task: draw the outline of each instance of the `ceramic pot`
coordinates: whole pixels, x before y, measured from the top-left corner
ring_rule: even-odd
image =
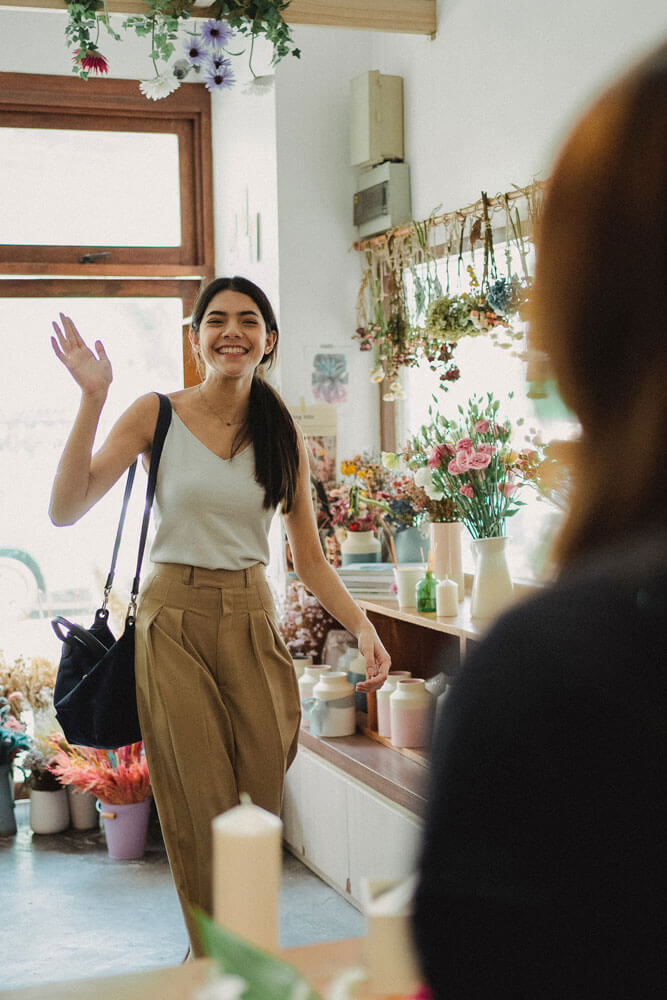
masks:
[[[481,618],[494,618],[512,602],[513,594],[513,585],[507,559],[507,552],[509,540],[506,536],[491,538],[473,539],[472,545],[475,556],[475,571],[471,602],[471,616]]]
[[[459,602],[464,600],[464,580],[461,545],[462,537],[462,524],[458,522],[434,522],[429,525],[433,575],[439,580],[448,577],[456,582],[458,589],[458,596]]]
[[[305,702],[305,707],[310,719],[310,729],[313,735],[329,738],[351,735],[355,732],[356,722],[354,700],[354,688],[348,681],[346,672],[323,672],[314,688],[313,697]]]
[[[429,740],[434,699],[425,687],[425,680],[418,678],[401,678],[390,696],[390,708],[391,742],[393,746],[403,748],[418,748],[425,747]]]
[[[355,711],[368,712],[367,697],[365,693],[356,691],[356,684],[366,680],[366,662],[364,657],[355,649],[354,657],[349,660],[343,669],[347,670],[347,678],[354,690]]]
[[[349,531],[341,545],[341,556],[342,566],[358,563],[368,563],[381,562],[381,544],[372,531]]]
[[[116,805],[99,801],[98,808],[103,819],[108,853],[112,859],[127,860],[140,858],[144,855],[151,801],[150,797],[142,802]]]
[[[30,795],[30,803],[29,818],[31,829],[38,834],[52,834],[62,832],[70,827],[70,819],[69,802],[65,788],[54,791],[40,791],[33,788]]]
[[[0,836],[10,836],[16,834],[17,830],[15,816],[15,812],[13,782],[13,769],[10,763],[0,764]]]
[[[303,673],[298,679],[299,694],[302,710],[302,721],[301,723],[304,728],[309,728],[309,721],[304,702],[313,697],[314,688],[320,677],[320,673],[330,671],[330,665],[324,664],[314,665],[304,667]]]
[[[377,717],[378,725],[378,735],[387,738],[391,738],[390,701],[390,697],[397,685],[400,678],[409,678],[412,672],[406,671],[390,671],[382,687],[377,691],[376,696]]]
[[[71,822],[72,827],[77,830],[90,830],[99,827],[99,815],[96,807],[97,801],[94,795],[70,785],[66,788],[68,798]]]
[[[425,550],[427,544],[419,528],[414,526],[405,528],[394,536],[394,541],[397,560],[399,564],[406,563],[413,563],[421,561],[421,550]]]
[[[304,668],[312,665],[312,657],[292,657],[292,661],[297,679],[302,676]]]

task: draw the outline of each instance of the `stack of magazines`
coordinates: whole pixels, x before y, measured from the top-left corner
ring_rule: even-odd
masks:
[[[356,563],[342,567],[338,567],[336,571],[352,596],[363,598],[390,598],[395,597],[393,563]]]

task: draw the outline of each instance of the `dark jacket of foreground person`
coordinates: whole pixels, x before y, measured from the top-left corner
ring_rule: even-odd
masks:
[[[434,738],[430,797],[413,929],[424,973],[437,999],[473,997],[537,1000],[603,997],[636,1000],[667,996],[667,664],[665,630],[667,582],[667,532],[663,530],[591,556],[587,563],[567,571],[554,586],[503,616],[469,656],[454,683]]]

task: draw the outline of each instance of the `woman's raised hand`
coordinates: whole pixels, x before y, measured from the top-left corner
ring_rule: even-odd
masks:
[[[66,367],[85,395],[106,394],[113,377],[112,368],[101,341],[95,341],[96,356],[84,342],[70,317],[60,313],[60,327],[54,320],[52,324],[56,335],[50,338],[55,354]]]

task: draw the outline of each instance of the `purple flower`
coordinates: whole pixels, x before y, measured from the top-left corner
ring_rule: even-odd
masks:
[[[233,86],[235,80],[230,60],[224,59],[222,60],[217,60],[220,64],[216,66],[209,64],[205,70],[204,83],[209,92],[224,89]]]
[[[214,50],[223,48],[233,37],[233,33],[227,22],[219,20],[210,19],[203,25],[202,32],[203,39],[205,43],[209,48]]]
[[[184,50],[187,58],[191,65],[196,66],[200,66],[206,57],[207,53],[204,47],[202,36],[196,35],[189,35],[184,42]]]

